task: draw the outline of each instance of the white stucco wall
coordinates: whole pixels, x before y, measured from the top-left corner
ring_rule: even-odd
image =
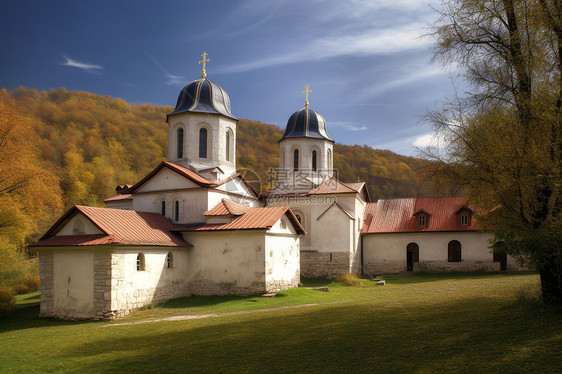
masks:
[[[77,213],[75,216],[70,219],[68,223],[59,230],[56,235],[73,235],[84,234],[88,235],[95,234],[102,234],[103,232],[96,227],[92,222],[81,213]],[[81,232],[74,232],[75,227],[77,229],[82,228]]]
[[[109,208],[116,209],[129,210],[133,210],[133,199],[123,199],[125,200],[106,201],[105,203],[108,209]]]
[[[236,169],[236,137],[237,121],[220,115],[199,113],[185,113],[172,116],[169,119],[168,160],[186,167],[190,167],[190,164],[195,164],[202,168],[218,166],[226,173],[219,178],[222,179],[234,173]],[[199,130],[202,126],[208,128],[208,137],[207,158],[199,158]],[[177,158],[177,130],[180,126],[184,128],[184,157],[180,159]],[[231,143],[231,156],[229,161],[226,160],[226,132],[229,128],[234,137]]]
[[[190,252],[188,260],[190,289],[193,295],[248,294],[265,292],[265,230],[231,230],[227,231],[201,232],[184,233],[184,237],[194,246]]]
[[[172,298],[188,295],[187,282],[189,276],[188,267],[188,255],[191,248],[151,247],[139,247],[135,248],[125,248],[115,249],[112,256],[113,262],[119,265],[113,268],[112,281],[112,310],[126,310],[140,307],[147,304]],[[137,271],[137,257],[138,253],[143,253],[145,260],[145,271]],[[172,267],[168,269],[166,260],[168,252],[172,252]]]
[[[266,277],[267,292],[275,292],[290,288],[297,287],[300,280],[300,257],[299,238],[296,234],[296,232],[286,216],[284,216],[269,230],[265,240],[265,255]],[[283,221],[285,228],[282,227],[281,221]]]
[[[54,315],[60,317],[85,318],[92,318],[94,315],[94,288],[93,284],[94,266],[94,257],[92,248],[58,248],[53,250],[54,301]]]
[[[415,264],[414,270],[435,271],[446,271],[499,270],[499,262],[492,262],[493,258],[488,241],[492,236],[488,234],[477,232],[428,232],[424,233],[401,233],[364,235],[363,240],[363,252],[364,270],[367,274],[396,273],[406,271],[406,248],[409,243],[417,243],[419,247],[419,264]],[[461,244],[461,262],[448,262],[448,243],[452,240],[458,240]]]

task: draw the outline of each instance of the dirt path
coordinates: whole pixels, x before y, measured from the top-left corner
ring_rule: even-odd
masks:
[[[293,309],[328,304],[340,303],[354,300],[352,299],[347,299],[345,300],[339,300],[322,303],[316,303],[287,306],[283,306],[271,308],[242,311],[219,313],[195,315],[187,315],[175,316],[163,318],[121,323],[107,324],[99,327],[104,327],[125,326],[166,321],[179,321],[195,319],[199,319],[235,315],[255,313],[260,313],[285,309]]]

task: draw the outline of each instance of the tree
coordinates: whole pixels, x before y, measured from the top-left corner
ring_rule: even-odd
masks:
[[[446,147],[427,148],[422,154],[435,161],[431,175],[442,180],[459,184],[472,204],[489,213],[481,217],[482,226],[494,234],[493,242],[518,259],[534,265],[540,273],[543,300],[548,303],[562,304],[562,15],[561,0],[443,0],[440,16],[433,26],[432,35],[436,38],[435,59],[445,64],[456,64],[461,70],[470,90],[461,97],[457,94],[439,110],[427,113],[427,119],[433,123],[437,136],[445,141]]]
[[[16,245],[23,245],[24,241],[44,230],[54,214],[59,214],[62,207],[58,179],[47,170],[43,169],[32,142],[33,136],[29,123],[14,109],[15,105],[5,90],[0,90],[0,234],[3,238]]]

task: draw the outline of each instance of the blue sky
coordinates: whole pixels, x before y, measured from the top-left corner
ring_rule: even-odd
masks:
[[[408,155],[417,155],[413,144],[424,146],[430,138],[431,126],[419,120],[426,109],[433,109],[451,93],[450,72],[430,63],[432,39],[420,36],[427,33],[427,26],[438,17],[429,5],[438,6],[437,0],[275,1],[83,1],[55,1],[1,0],[0,5],[0,33],[2,40],[2,55],[0,59],[0,86],[9,89],[22,85],[29,88],[46,89],[62,87],[121,98],[131,103],[145,103],[174,106],[182,86],[200,77],[201,67],[198,63],[204,50],[208,53],[207,78],[221,85],[230,95],[233,114],[238,117],[278,125],[283,129],[291,114],[304,106],[304,86],[310,84],[310,107],[325,116],[330,136],[340,143],[367,145]]]

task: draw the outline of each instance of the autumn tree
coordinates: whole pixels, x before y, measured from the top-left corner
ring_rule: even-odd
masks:
[[[43,168],[43,164],[37,156],[35,148],[32,142],[33,134],[28,122],[15,110],[13,101],[5,90],[0,90],[0,235],[12,243],[18,245],[23,245],[25,240],[45,229],[50,222],[53,215],[60,214],[62,205],[57,177]]]
[[[540,274],[543,299],[547,303],[562,304],[562,88],[562,6],[560,0],[444,0],[432,33],[436,40],[435,59],[446,65],[452,64],[460,68],[468,87],[468,93],[454,97],[446,102],[441,110],[430,112],[426,117],[433,123],[438,137],[445,140],[446,147],[426,149],[424,155],[435,161],[432,175],[442,180],[459,184],[467,194],[472,204],[489,213],[481,217],[484,227],[493,233],[496,247],[536,267]]]

